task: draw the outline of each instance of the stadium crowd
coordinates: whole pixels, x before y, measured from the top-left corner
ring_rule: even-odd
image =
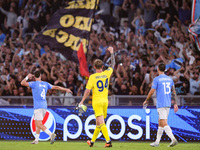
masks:
[[[111,80],[109,90],[109,95],[146,95],[150,89],[153,78],[157,76],[157,63],[164,62],[167,68],[166,73],[173,78],[178,95],[200,95],[200,78],[199,74],[200,64],[200,54],[195,45],[191,36],[188,32],[188,27],[190,23],[191,13],[191,1],[185,0],[100,0],[98,10],[96,13],[90,36],[89,47],[87,55],[88,68],[91,75],[95,71],[92,67],[94,59],[99,58],[105,62],[105,67],[109,67],[110,55],[106,50],[109,45],[114,47],[116,60],[116,65]],[[65,0],[8,0],[6,1],[0,0],[0,92],[0,96],[28,96],[32,95],[31,90],[20,85],[21,80],[30,72],[33,72],[38,69],[42,71],[42,80],[61,86],[69,88],[73,91],[73,96],[82,96],[84,91],[87,80],[80,76],[79,65],[63,57],[60,53],[53,51],[46,44],[43,48],[38,44],[34,42],[35,37],[48,23],[53,13],[57,10],[67,5],[69,1]],[[65,93],[59,93],[56,91],[49,90],[48,95],[65,95]],[[26,104],[24,100],[14,101],[10,100],[9,103],[13,103]],[[66,105],[73,105],[73,102]]]

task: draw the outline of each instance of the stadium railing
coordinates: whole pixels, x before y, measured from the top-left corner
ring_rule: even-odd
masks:
[[[147,96],[141,95],[113,95],[108,97],[110,106],[142,106],[143,102]],[[32,106],[33,104],[33,100],[32,96],[0,96],[0,105],[3,106],[9,105],[12,106],[22,106],[20,105],[28,106]],[[70,105],[73,106],[81,100],[82,96],[48,96],[46,97],[48,105],[49,106],[68,106],[70,100],[70,103],[74,103]],[[178,95],[178,105],[181,106],[200,106],[200,96],[190,95],[191,96],[185,95]],[[156,102],[156,98],[154,97],[152,97],[149,103],[150,106],[154,106]],[[87,105],[91,105],[91,99],[88,98],[85,104]],[[8,102],[9,100],[10,102],[10,103]]]

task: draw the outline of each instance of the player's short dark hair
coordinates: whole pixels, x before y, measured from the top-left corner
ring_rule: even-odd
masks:
[[[164,63],[160,63],[158,66],[159,70],[162,72],[164,72],[166,68],[165,64]]]
[[[96,69],[101,69],[103,66],[103,61],[99,59],[97,59],[94,61],[94,65]]]
[[[41,73],[40,71],[36,71],[34,74],[36,78],[39,78]]]

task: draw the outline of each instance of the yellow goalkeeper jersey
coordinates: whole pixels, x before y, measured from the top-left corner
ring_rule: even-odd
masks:
[[[108,93],[110,77],[113,71],[113,70],[110,66],[108,69],[100,73],[95,73],[91,75],[90,75],[86,88],[90,90],[92,89],[92,103],[101,102],[99,101],[103,102],[101,101],[107,101],[108,99]]]

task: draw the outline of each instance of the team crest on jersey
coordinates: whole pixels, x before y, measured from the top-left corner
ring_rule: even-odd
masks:
[[[47,128],[48,129],[53,133],[55,132],[56,126],[56,122],[54,117],[51,112],[47,110],[42,122]],[[34,137],[36,136],[36,127],[35,125],[34,114],[31,119],[30,125],[31,131]],[[48,136],[45,132],[44,133],[41,129],[39,139],[41,141],[46,141],[50,139],[49,134]]]

